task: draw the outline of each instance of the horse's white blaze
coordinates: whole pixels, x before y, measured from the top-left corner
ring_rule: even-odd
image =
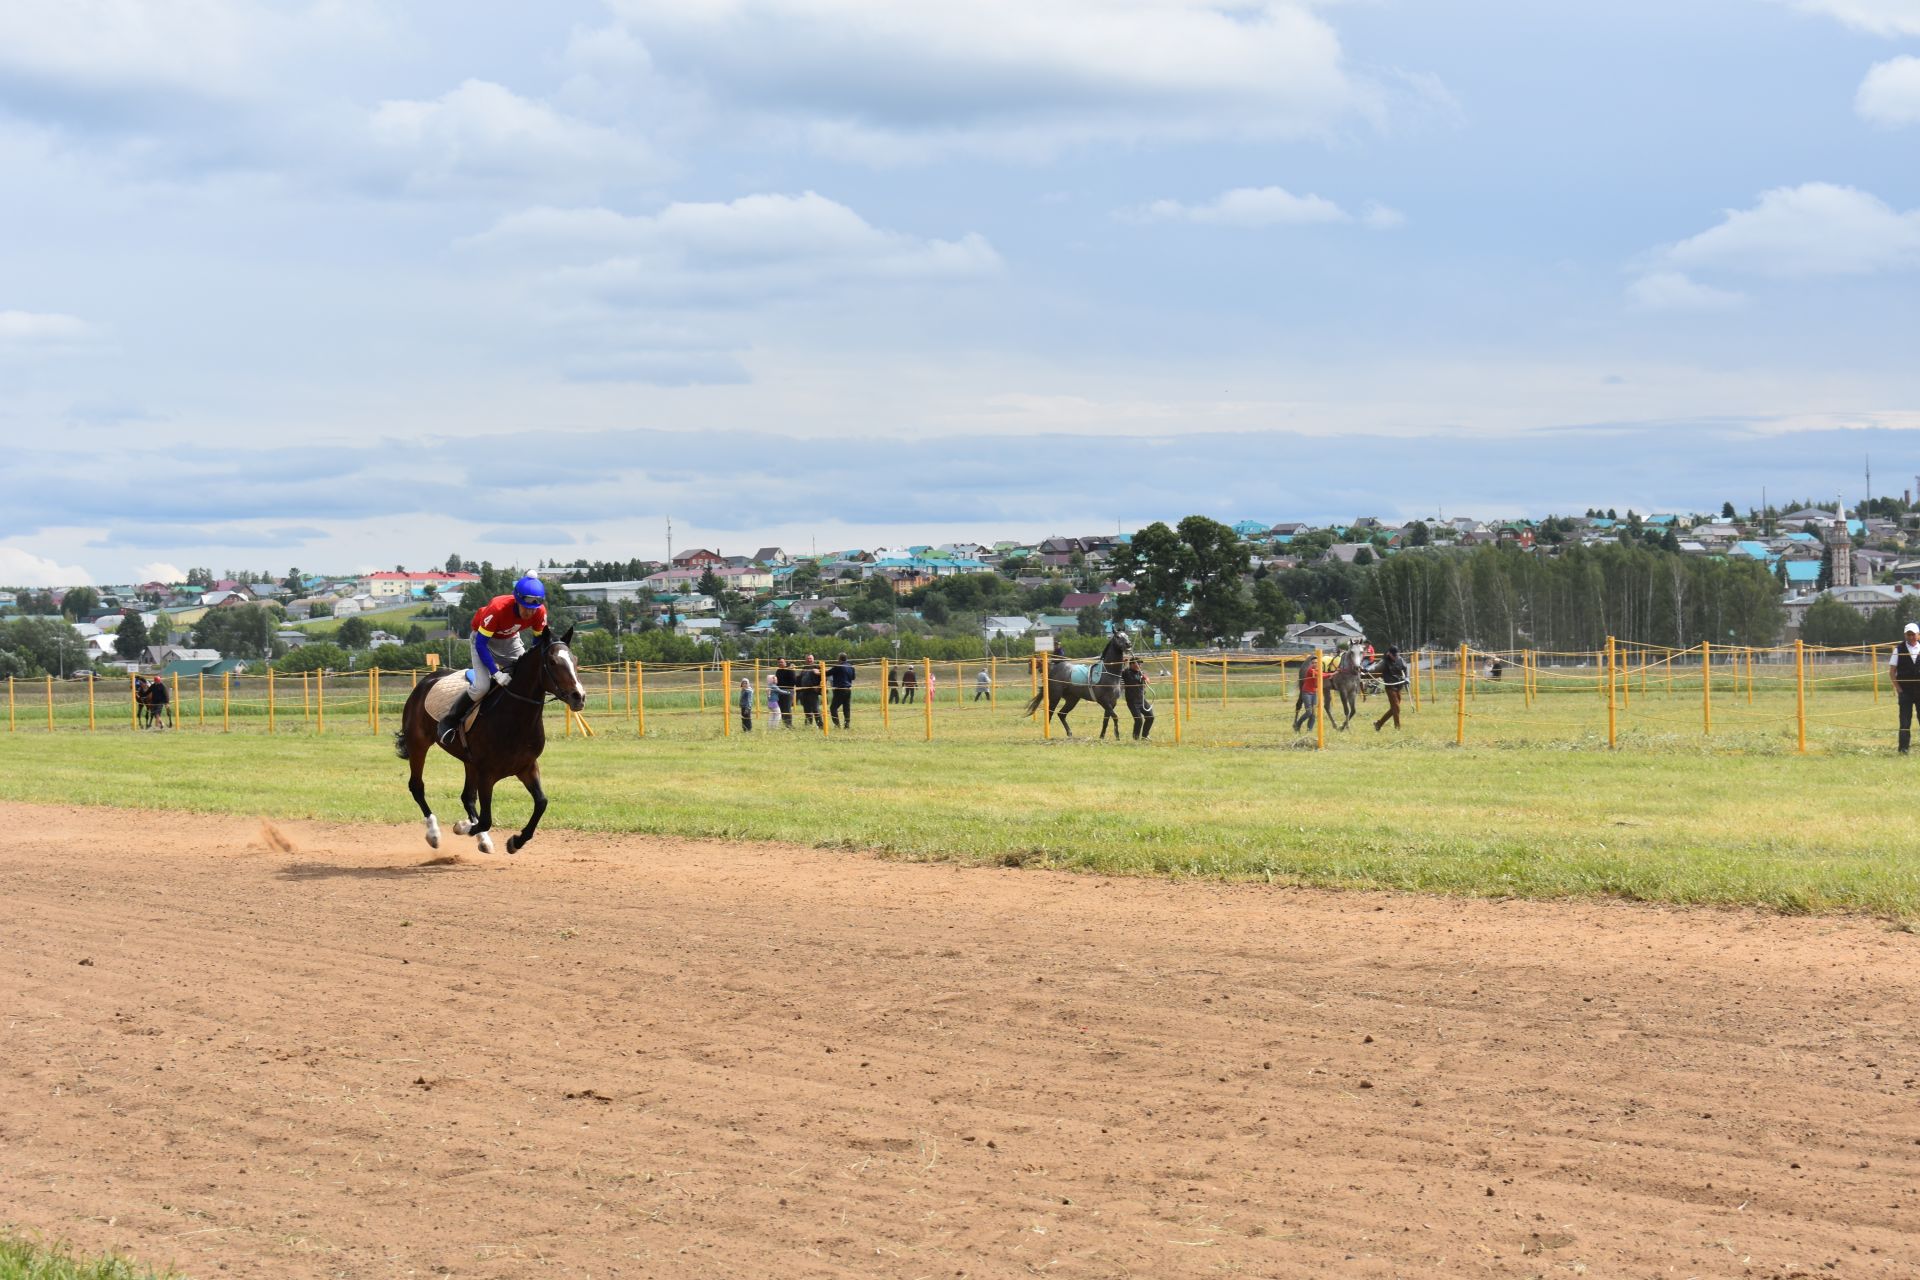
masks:
[[[427,841],[432,848],[438,848],[440,841],[440,829],[436,816],[430,815],[425,819],[425,833]]]
[[[477,838],[477,846],[479,851],[484,854],[489,854],[493,852],[493,842],[488,832],[481,832]]]
[[[584,699],[585,692],[580,680],[576,662],[570,650],[562,649],[557,655],[565,664],[573,685],[573,691],[578,694]]]

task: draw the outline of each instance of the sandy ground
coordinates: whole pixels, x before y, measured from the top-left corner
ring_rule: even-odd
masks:
[[[1880,924],[1629,906],[1469,902],[902,864],[804,849],[548,833],[522,856],[481,858],[466,840],[440,863],[411,829],[262,822],[0,803],[0,1219],[206,1275],[301,1277],[1913,1276],[1920,1273],[1920,938]]]

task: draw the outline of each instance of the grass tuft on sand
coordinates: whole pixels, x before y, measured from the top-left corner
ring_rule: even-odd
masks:
[[[117,1255],[82,1256],[61,1243],[45,1243],[0,1227],[0,1280],[182,1280],[173,1270],[159,1270],[129,1261]]]

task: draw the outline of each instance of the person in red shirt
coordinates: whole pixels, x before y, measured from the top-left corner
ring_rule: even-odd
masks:
[[[1318,652],[1308,656],[1302,666],[1299,681],[1299,690],[1296,701],[1296,716],[1293,729],[1298,732],[1304,727],[1316,727],[1320,704],[1320,694],[1323,677]]]
[[[468,689],[440,722],[437,735],[443,745],[450,744],[465,714],[495,685],[507,687],[513,661],[525,651],[523,632],[540,638],[547,630],[544,586],[536,576],[528,573],[515,582],[512,592],[494,598],[477,610],[472,619],[472,663],[467,675]]]

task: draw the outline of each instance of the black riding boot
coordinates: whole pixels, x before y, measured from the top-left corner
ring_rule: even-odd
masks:
[[[473,705],[473,698],[470,691],[461,695],[447,715],[440,720],[436,733],[436,739],[444,746],[451,746],[462,721]]]

